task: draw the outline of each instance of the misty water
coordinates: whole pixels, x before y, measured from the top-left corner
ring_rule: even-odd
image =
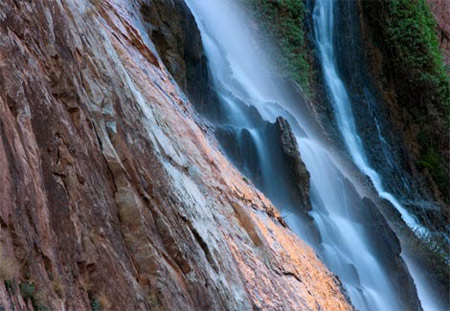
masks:
[[[421,226],[418,223],[398,201],[392,194],[386,191],[383,187],[380,175],[369,165],[361,140],[357,133],[354,119],[347,91],[341,78],[338,76],[334,50],[333,38],[334,32],[334,17],[333,8],[336,1],[330,0],[317,0],[313,14],[316,42],[320,52],[324,77],[332,98],[332,102],[338,126],[348,150],[354,162],[365,175],[369,176],[380,196],[388,200],[400,213],[405,222],[412,228],[417,228]]]
[[[330,270],[339,276],[354,306],[360,310],[401,310],[403,304],[401,296],[392,282],[386,260],[391,254],[376,247],[378,233],[370,229],[372,219],[359,209],[368,203],[361,198],[360,186],[351,175],[348,168],[324,141],[320,132],[302,100],[285,92],[285,81],[270,72],[272,67],[248,25],[249,20],[241,8],[231,0],[186,0],[198,24],[208,62],[211,81],[220,101],[222,115],[212,121],[218,129],[225,129],[235,136],[244,159],[239,168],[270,198],[285,217],[291,229],[312,246]],[[329,91],[338,128],[348,153],[356,166],[363,174],[369,177],[380,197],[389,201],[400,213],[406,224],[413,228],[419,227],[418,223],[398,201],[395,197],[383,188],[381,177],[369,164],[355,126],[355,122],[346,88],[336,69],[333,42],[334,21],[332,0],[316,0],[313,16],[316,40],[322,63],[323,74]],[[310,175],[310,197],[312,208],[307,217],[301,213],[283,196],[284,178],[277,169],[272,143],[249,110],[249,106],[255,107],[264,120],[274,122],[280,115],[290,122],[297,140],[302,158]],[[429,293],[425,278],[417,267],[403,254],[416,285],[424,310],[433,310],[432,300],[433,294]],[[313,222],[314,231],[307,224]]]

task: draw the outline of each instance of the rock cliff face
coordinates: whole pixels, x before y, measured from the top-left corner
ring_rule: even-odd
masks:
[[[449,161],[449,139],[447,121],[450,97],[450,79],[441,59],[441,50],[446,56],[446,30],[448,26],[443,22],[444,16],[448,17],[445,3],[437,1],[430,6],[435,12],[434,19],[425,1],[359,1],[361,21],[361,32],[366,46],[365,51],[368,61],[370,73],[377,85],[381,100],[388,112],[387,118],[392,125],[392,133],[401,138],[401,144],[405,151],[403,166],[417,179],[424,178],[427,184],[423,188],[431,189],[433,200],[442,205],[449,205],[450,195],[448,191]],[[436,30],[435,18],[439,24]],[[416,28],[421,31],[409,31]]]
[[[324,266],[313,252],[279,221],[279,215],[269,201],[240,175],[219,151],[213,136],[198,120],[189,103],[166,69],[148,34],[152,14],[163,14],[163,1],[86,0],[24,1],[5,0],[0,3],[0,277],[0,309],[13,310],[351,310],[338,281]],[[160,49],[162,59],[169,57],[169,51]],[[174,66],[182,64],[174,56],[170,63]],[[181,68],[178,80],[186,79]]]
[[[407,238],[402,237],[404,249],[414,249],[414,255],[432,282],[436,282],[434,286],[437,292],[444,293],[448,292],[448,265],[445,258],[446,251],[430,250],[430,245],[442,245],[445,249],[448,245],[441,237],[447,234],[446,226],[449,218],[449,205],[442,200],[448,198],[433,181],[439,181],[428,166],[425,171],[422,166],[425,160],[431,161],[421,153],[426,148],[438,150],[438,155],[444,159],[448,157],[449,146],[448,135],[442,120],[448,110],[447,101],[428,96],[430,100],[423,99],[427,93],[436,91],[435,86],[418,84],[417,77],[410,75],[408,79],[403,78],[413,67],[402,67],[390,49],[393,40],[387,35],[393,31],[390,24],[393,20],[391,15],[399,15],[391,4],[404,4],[403,10],[412,16],[408,19],[400,14],[397,21],[418,23],[418,18],[414,14],[429,12],[425,1],[337,1],[338,21],[336,25],[342,35],[336,37],[337,55],[339,70],[348,88],[353,105],[352,107],[360,136],[365,146],[370,163],[382,176],[385,187],[399,199],[405,207],[415,215],[433,234],[433,243],[420,243],[412,233],[406,233]],[[383,213],[399,237],[405,235],[404,230],[398,230],[397,221],[382,207]],[[418,50],[399,43],[410,55]],[[440,168],[444,180],[449,178],[445,166]],[[439,158],[433,160],[433,164],[439,167]],[[442,8],[446,6],[442,3],[436,2]],[[430,12],[429,16],[434,25],[433,17]],[[407,31],[399,31],[406,36]],[[427,65],[433,67],[431,60]],[[422,7],[414,6],[421,3]],[[442,138],[436,140],[436,135]]]
[[[443,53],[444,57],[444,62],[450,67],[450,21],[449,23],[450,17],[450,2],[445,0],[427,0],[427,1],[436,20],[438,27],[438,32],[440,40],[440,47]]]

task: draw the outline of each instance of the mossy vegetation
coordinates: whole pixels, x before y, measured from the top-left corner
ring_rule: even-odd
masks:
[[[17,272],[17,266],[13,260],[4,255],[2,250],[2,246],[0,243],[0,280],[7,281],[7,280],[11,280],[16,276]]]
[[[386,53],[384,62],[389,65],[385,69],[385,73],[391,76],[391,80],[395,86],[399,108],[403,109],[402,115],[404,124],[415,133],[419,147],[418,167],[429,172],[446,201],[450,203],[448,151],[449,145],[450,105],[450,78],[446,71],[439,45],[436,22],[425,0],[377,0],[362,2],[370,16],[371,21],[377,31],[374,38]]]
[[[94,311],[100,311],[102,310],[101,305],[98,299],[97,298],[93,298],[95,299],[91,300],[91,310]]]
[[[415,135],[418,145],[417,167],[428,172],[447,203],[450,203],[449,172],[450,86],[450,78],[447,72],[440,49],[435,20],[425,0],[376,0],[372,1],[362,1],[362,5],[367,8],[372,22],[376,25],[376,40],[385,52],[385,60],[388,65],[384,71],[391,77],[397,96],[398,106],[403,110],[400,114],[407,129]],[[310,61],[312,52],[308,45],[305,22],[307,12],[304,0],[240,0],[248,6],[251,13],[258,23],[262,33],[276,46],[268,52],[282,75],[298,82],[308,96],[312,98],[314,87],[314,67]]]
[[[440,110],[450,105],[449,78],[445,71],[442,54],[439,48],[439,43],[436,31],[436,24],[431,12],[425,0],[384,0],[388,13],[385,18],[387,23],[387,40],[388,46],[395,54],[394,62],[398,65],[398,68],[411,74],[410,79],[411,84],[428,90],[427,94],[431,95],[428,101],[436,102],[439,101],[442,105],[435,105]]]
[[[5,288],[8,293],[11,294],[15,294],[15,290],[14,285],[12,280],[5,280],[4,283]]]
[[[22,296],[25,301],[29,299],[33,298],[33,297],[35,293],[35,286],[33,283],[26,281],[28,282],[21,283],[20,286],[20,291]]]
[[[45,292],[39,291],[36,290],[36,286],[34,282],[29,280],[26,281],[20,284],[19,288],[20,288],[21,295],[26,302],[30,300],[34,310],[39,311],[47,311],[50,309],[42,302],[44,301],[46,296],[47,296]]]
[[[445,187],[449,187],[448,180],[448,170],[445,166],[446,162],[444,156],[437,152],[433,146],[429,146],[421,152],[421,157],[417,164],[419,168],[427,169],[433,177],[438,187],[443,194],[448,196],[448,189]]]
[[[275,48],[269,51],[270,56],[278,67],[281,74],[286,77],[292,79],[301,85],[307,95],[311,95],[311,83],[312,67],[308,61],[310,52],[308,48],[304,27],[305,23],[306,9],[305,4],[303,0],[242,0],[249,8],[249,10],[253,16],[259,23],[263,34],[266,35],[271,42],[276,44]]]

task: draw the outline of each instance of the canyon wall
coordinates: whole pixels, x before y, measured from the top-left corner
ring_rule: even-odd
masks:
[[[155,19],[149,19],[150,13],[167,14],[164,23],[176,26],[177,18],[170,20],[171,7],[178,6],[177,12],[191,18],[178,1],[122,0],[79,0],[29,1],[5,0],[0,3],[0,277],[0,310],[315,310],[352,310],[337,279],[327,270],[311,249],[290,231],[272,204],[225,159],[208,127],[200,121],[181,89],[187,90],[186,84],[177,85],[161,59],[172,55],[170,64],[181,67],[174,76],[179,82],[187,78],[182,62],[165,50],[160,58],[150,38],[159,40],[149,32]]]
[[[365,51],[368,61],[370,74],[376,82],[382,104],[388,111],[387,121],[391,124],[392,132],[401,139],[401,144],[406,152],[401,165],[417,180],[425,178],[427,184],[422,188],[431,190],[434,201],[449,211],[450,195],[448,186],[449,180],[449,162],[450,156],[448,124],[448,116],[450,112],[450,79],[444,62],[448,61],[446,44],[448,12],[447,1],[431,1],[429,6],[426,1],[407,1],[403,0],[393,1],[379,0],[375,1],[360,1],[362,35],[365,42]]]
[[[450,64],[450,2],[445,0],[427,0],[428,3],[437,23],[440,46],[444,56],[444,61],[448,67]]]

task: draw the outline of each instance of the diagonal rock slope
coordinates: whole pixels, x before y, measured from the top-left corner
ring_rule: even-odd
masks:
[[[0,7],[0,278],[0,310],[332,310],[351,310],[338,281],[323,265],[312,250],[283,225],[279,215],[268,200],[243,178],[218,150],[217,144],[195,115],[190,105],[165,68],[146,33],[141,12],[141,0],[1,0]]]

